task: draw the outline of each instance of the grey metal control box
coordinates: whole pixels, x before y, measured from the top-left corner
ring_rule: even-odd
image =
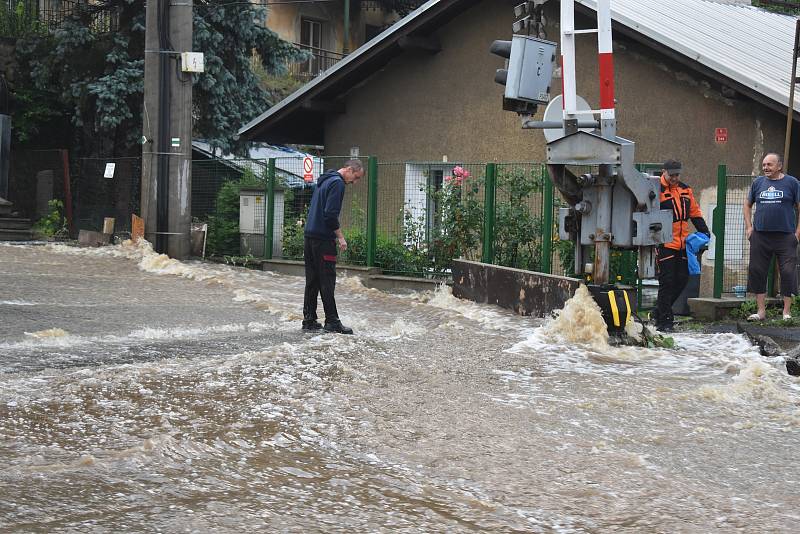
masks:
[[[557,43],[529,36],[519,35],[513,35],[512,39],[505,93],[505,98],[544,104],[550,102],[550,87],[552,76],[552,69]]]

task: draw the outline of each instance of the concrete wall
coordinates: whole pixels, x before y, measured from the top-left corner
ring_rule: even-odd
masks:
[[[351,146],[359,146],[362,154],[375,154],[383,161],[427,160],[440,162],[445,154],[450,161],[543,161],[545,141],[540,131],[521,131],[516,114],[501,111],[502,87],[493,82],[495,69],[503,67],[503,60],[489,54],[488,49],[493,39],[510,37],[514,0],[484,0],[435,32],[444,49],[436,55],[406,52],[365,80],[353,80],[355,88],[345,96],[347,113],[327,118],[325,144],[328,154],[348,154]],[[686,180],[699,190],[715,185],[717,163],[724,162],[739,173],[757,169],[764,151],[783,149],[784,116],[742,96],[723,97],[721,84],[703,77],[664,56],[615,33],[615,75],[619,134],[637,142],[637,161],[660,162],[670,157],[683,160]],[[595,108],[598,100],[595,38],[583,35],[578,44],[578,91]],[[729,141],[724,147],[714,143],[714,128],[728,127]],[[550,21],[558,20],[558,2],[546,3]],[[594,26],[594,21],[577,16],[578,27]],[[548,28],[549,39],[558,40],[558,28],[551,24]],[[560,79],[554,79],[553,95],[560,91]]]
[[[563,308],[564,304],[574,293],[580,284],[580,280],[559,276],[549,275],[505,267],[463,260],[454,260],[453,269],[453,296],[480,303],[492,304],[511,310],[520,315],[541,317],[555,310]]]

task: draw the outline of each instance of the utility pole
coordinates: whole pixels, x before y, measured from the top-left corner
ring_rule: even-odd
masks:
[[[182,52],[192,51],[192,0],[147,0],[146,10],[145,63],[141,210],[145,225],[145,238],[155,245],[155,250],[177,259],[187,258],[190,250],[191,201],[191,182],[192,84],[191,75],[182,70]]]
[[[792,71],[790,81],[790,91],[787,112],[787,119],[785,135],[784,156],[784,168],[788,173],[792,131],[794,116],[795,86],[798,82],[797,73],[798,52],[800,51],[800,19],[796,21],[796,26],[792,64]]]

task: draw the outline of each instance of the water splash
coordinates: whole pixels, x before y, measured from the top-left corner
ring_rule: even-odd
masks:
[[[432,292],[421,293],[415,297],[427,305],[454,312],[468,319],[478,322],[485,328],[503,331],[523,329],[531,326],[519,317],[499,309],[457,298],[452,293],[452,288],[442,283]],[[458,323],[448,322],[446,326],[458,327]]]
[[[30,332],[25,332],[25,335],[28,336],[39,339],[54,338],[60,338],[69,336],[68,332],[60,328],[52,328],[43,330],[29,333]]]
[[[749,360],[730,383],[719,386],[705,385],[698,389],[701,397],[707,400],[730,403],[744,403],[749,404],[754,402],[769,407],[779,407],[796,401],[781,386],[780,382],[783,377],[773,365],[761,360]]]
[[[607,326],[602,316],[602,312],[585,285],[581,284],[573,296],[565,303],[564,308],[556,312],[554,317],[543,325],[541,334],[545,336],[552,336],[564,342],[588,345],[600,350],[609,348]]]

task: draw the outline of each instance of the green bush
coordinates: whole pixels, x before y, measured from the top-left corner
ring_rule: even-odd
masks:
[[[246,170],[239,181],[230,180],[223,183],[216,197],[214,214],[208,217],[208,225],[207,250],[210,255],[216,255],[220,256],[229,255],[235,256],[240,254],[239,221],[239,202],[240,190],[246,186],[265,186],[264,180],[257,179],[251,170]]]
[[[46,33],[47,29],[38,19],[36,11],[36,4],[31,1],[27,2],[20,0],[12,7],[9,3],[3,2],[0,6],[0,36],[17,38],[32,35]]]
[[[41,218],[34,224],[33,229],[38,236],[47,238],[56,237],[63,237],[68,235],[67,223],[63,215],[64,204],[59,200],[53,199],[48,202],[48,211],[47,215]]]
[[[533,214],[530,207],[530,201],[533,195],[542,192],[543,178],[538,175],[537,168],[526,171],[517,167],[498,173],[497,187],[508,194],[507,200],[498,203],[495,212],[495,239],[494,244],[495,264],[517,268],[532,270],[539,270],[541,266],[541,254],[543,230],[543,218]]]
[[[307,218],[307,208],[300,216],[285,218],[284,220],[282,248],[282,254],[284,258],[291,259],[295,259],[302,258],[304,254],[304,234],[305,222]]]

